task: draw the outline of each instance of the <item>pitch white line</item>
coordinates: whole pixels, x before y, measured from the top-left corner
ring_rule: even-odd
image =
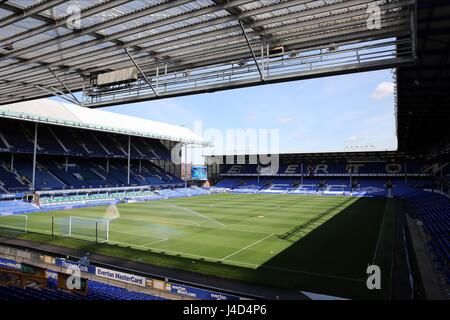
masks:
[[[254,245],[255,245],[265,240],[274,235],[273,233],[265,237],[264,238],[254,242],[247,246],[238,250],[233,253],[232,253],[221,259],[219,260],[222,261],[223,261],[234,255],[247,249]]]
[[[377,256],[380,242],[381,236],[383,229],[384,224],[387,210],[388,205],[388,201],[386,201],[384,210],[382,220],[377,237],[377,240],[372,261],[372,265],[374,264]]]
[[[149,243],[146,243],[142,245],[137,245],[124,242],[118,241],[111,241],[113,240],[108,241],[108,243],[117,244],[127,245],[131,247],[138,248],[143,248],[150,249],[150,248],[146,246],[157,243],[168,240],[169,239],[159,239],[154,241],[153,241]]]
[[[191,257],[192,258],[202,258],[206,260],[207,260],[216,262],[220,260],[217,258],[206,256],[187,253],[176,251],[158,248],[151,247],[147,247],[148,243],[143,245],[136,245],[124,242],[110,240],[106,243],[118,244],[121,244],[136,248],[142,248],[149,249],[153,251],[158,252],[161,254],[162,252],[166,253],[170,253],[179,255],[185,258]],[[159,242],[165,240],[170,240],[168,239],[160,239],[153,242],[154,243]]]
[[[256,268],[261,267],[263,268],[297,273],[306,274],[325,277],[353,281],[360,282],[364,280],[337,276],[333,275],[324,274],[286,268],[267,266],[261,266],[260,264],[256,264],[239,261],[229,260],[225,260],[233,265],[250,266]],[[115,243],[127,245],[131,247],[150,249],[154,251],[167,252],[167,253],[178,254],[186,258],[188,257],[197,258],[202,258],[206,260],[213,261],[220,261],[216,258],[200,255],[192,254],[176,251],[154,248],[144,247],[144,245],[133,245],[128,243],[115,241],[108,241],[108,243]],[[166,239],[161,239],[156,241],[168,240]],[[271,234],[265,238],[267,238],[274,234]],[[262,239],[258,241],[265,240]]]
[[[151,241],[153,242],[143,244],[142,246],[146,247],[146,246],[158,243],[165,241],[169,240],[167,239],[169,238],[163,238],[165,239],[160,239],[155,241]]]

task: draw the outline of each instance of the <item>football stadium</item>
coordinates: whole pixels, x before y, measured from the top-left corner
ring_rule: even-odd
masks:
[[[0,300],[233,300],[448,300],[450,296],[450,95],[450,2],[423,0],[193,0],[92,0],[8,0],[0,2]],[[214,95],[267,90],[281,103],[270,107],[274,113],[282,112],[280,86],[326,79],[337,82],[356,75],[369,80],[378,72],[392,76],[391,94],[396,147],[381,149],[367,144],[342,147],[327,135],[335,149],[316,152],[240,149],[211,152],[219,143],[187,125],[176,125],[174,120],[185,117],[180,109],[163,113],[173,99],[194,99],[201,102]],[[216,121],[228,122],[223,105],[205,102]],[[158,112],[154,118],[128,111],[137,103]],[[339,121],[339,108],[327,116],[338,129],[350,126],[352,121]],[[344,103],[355,110],[369,108],[356,103],[357,95],[348,94]],[[294,112],[321,121],[312,107]],[[380,136],[383,120],[367,116]],[[258,103],[236,98],[232,108]],[[244,130],[236,139],[257,140]],[[319,137],[326,129],[319,125],[313,129]],[[235,129],[236,118],[225,125]],[[290,123],[292,118],[282,118],[279,123]],[[282,145],[292,143],[282,135]],[[294,105],[305,99],[300,93]]]

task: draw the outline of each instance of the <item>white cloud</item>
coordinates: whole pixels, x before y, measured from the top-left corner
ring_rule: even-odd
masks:
[[[391,82],[384,82],[380,83],[372,94],[372,97],[377,100],[381,100],[392,95],[394,92],[394,84]]]
[[[284,124],[292,122],[296,119],[292,117],[281,117],[278,119],[279,123]]]

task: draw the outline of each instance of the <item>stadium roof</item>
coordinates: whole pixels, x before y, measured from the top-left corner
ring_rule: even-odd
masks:
[[[418,22],[417,63],[413,66],[399,68],[397,72],[397,88],[398,104],[397,108],[398,128],[399,150],[409,152],[428,151],[436,154],[450,152],[450,28],[450,4],[448,0],[443,1],[419,0],[418,7]],[[435,153],[431,148],[437,149]],[[447,144],[447,149],[442,148]]]
[[[206,145],[202,138],[187,128],[170,124],[128,116],[106,111],[90,109],[67,103],[45,98],[41,99],[0,106],[0,117],[30,121],[41,123],[80,128],[122,134],[182,142],[193,144]]]
[[[395,67],[413,62],[415,46],[414,32],[415,0],[214,0],[99,0],[95,1],[73,0],[44,0],[40,1],[8,0],[0,2],[0,104],[83,91],[82,103],[86,106],[96,107],[261,84]],[[133,82],[99,86],[98,75],[132,67],[137,75]]]
[[[284,163],[293,163],[297,164],[303,161],[307,162],[312,161],[347,161],[351,162],[364,161],[381,162],[388,161],[393,159],[397,160],[412,159],[421,159],[423,155],[407,154],[395,151],[355,151],[351,152],[325,152],[303,153],[284,153],[278,155],[280,161]],[[226,155],[207,155],[204,157],[210,158],[210,161],[214,162],[214,158],[224,157]],[[245,155],[246,159],[250,156],[258,156],[254,154],[252,155]],[[237,160],[238,154],[233,157]],[[236,160],[234,164],[239,164]]]

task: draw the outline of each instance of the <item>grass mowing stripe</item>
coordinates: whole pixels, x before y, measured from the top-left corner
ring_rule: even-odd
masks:
[[[341,207],[345,206],[347,204],[353,200],[353,199],[349,198],[342,203],[340,203],[333,207],[329,208],[323,212],[315,216],[304,223],[295,227],[279,237],[282,239],[288,239],[298,233],[305,229],[327,215]]]
[[[347,297],[373,296],[359,279],[364,278],[367,265],[373,258],[380,225],[389,226],[389,221],[382,222],[385,205],[385,199],[352,198],[352,203],[346,204],[350,197],[329,197],[305,195],[244,195],[225,194],[117,205],[121,216],[110,225],[111,238],[109,243],[95,243],[90,236],[87,241],[62,236],[50,237],[52,215],[64,219],[70,215],[100,219],[105,217],[106,207],[98,207],[46,213],[29,214],[29,234],[1,231],[0,233],[9,236],[78,249],[170,268],[175,268],[258,284],[295,289]],[[307,229],[286,241],[270,235],[281,235],[336,206],[333,212],[309,225]],[[389,248],[382,240],[391,234],[388,229],[382,234],[375,262],[381,261]],[[22,221],[0,217],[0,224],[9,225],[14,229],[21,229]],[[226,227],[208,221],[205,217],[221,222]],[[204,224],[204,226],[185,225],[186,222]],[[204,216],[195,215],[182,209],[192,210]],[[62,223],[55,231],[65,231]],[[382,263],[386,271],[389,264]]]
[[[167,241],[169,239],[160,239],[141,245],[132,244],[120,241],[108,241],[108,243],[117,244],[121,244],[126,245],[131,247],[142,248],[150,248],[147,246],[154,244],[159,243],[163,241]]]
[[[166,221],[160,222],[158,223],[162,224],[177,225],[186,226],[190,226],[203,227],[208,228],[206,227],[194,222],[192,223],[182,223],[179,221],[168,221],[166,218]],[[125,218],[121,218],[123,219],[122,221],[126,220],[131,221],[136,221],[142,223],[143,219],[127,217]],[[154,222],[150,220],[146,219],[146,222],[154,223],[155,224],[159,224],[156,222]],[[176,218],[177,220],[179,219],[177,218]],[[158,218],[157,216],[156,218]]]
[[[287,268],[268,266],[262,266],[254,264],[244,262],[240,261],[226,260],[228,262],[245,265],[251,266],[257,268],[257,267],[265,269],[269,269],[283,271],[302,274],[318,276],[319,277],[324,277],[328,278],[344,280],[356,282],[364,282],[365,284],[365,279],[361,278],[356,279],[354,278],[345,277],[333,275],[322,273],[315,273],[313,272],[300,270],[296,269],[297,270]]]
[[[212,218],[208,217],[193,210],[188,208],[178,206],[174,204],[168,204],[171,206],[178,209],[183,210],[183,211],[188,212],[201,217],[218,224],[223,227],[225,227],[225,225],[219,222]]]

